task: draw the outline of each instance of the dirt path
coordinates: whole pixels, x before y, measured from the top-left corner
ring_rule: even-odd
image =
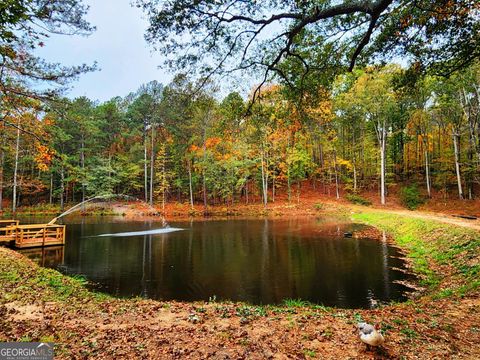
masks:
[[[451,215],[439,213],[435,213],[416,211],[403,210],[378,208],[376,206],[375,211],[383,212],[391,214],[396,214],[413,218],[425,219],[426,220],[432,220],[454,225],[455,225],[480,231],[480,220],[471,220],[456,218]],[[357,209],[361,209],[360,207],[356,207]]]

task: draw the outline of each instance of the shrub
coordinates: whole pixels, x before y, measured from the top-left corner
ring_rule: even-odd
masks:
[[[372,204],[370,201],[364,198],[357,194],[347,194],[346,197],[349,202],[360,205],[369,206]]]
[[[403,205],[409,209],[411,210],[415,210],[418,206],[424,203],[424,199],[422,197],[416,184],[413,184],[402,188],[400,192],[400,199]]]

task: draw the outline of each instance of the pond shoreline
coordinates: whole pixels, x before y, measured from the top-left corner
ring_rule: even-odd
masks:
[[[18,253],[4,248],[0,248],[0,284],[4,290],[0,297],[0,341],[55,341],[58,358],[70,358],[74,353],[86,357],[114,358],[122,356],[160,358],[246,357],[251,358],[345,358],[362,356],[366,358],[414,358],[421,354],[423,358],[445,357],[480,358],[479,297],[480,276],[478,263],[480,239],[477,231],[431,220],[415,218],[366,208],[342,206],[338,209],[314,211],[314,216],[338,213],[386,231],[393,236],[395,243],[407,252],[416,274],[420,275],[426,290],[419,298],[399,304],[391,304],[371,310],[355,310],[328,308],[296,301],[287,302],[284,306],[254,306],[242,303],[207,302],[187,303],[132,299],[116,299],[87,290],[81,280],[67,277],[55,271],[39,267]],[[368,353],[352,332],[353,326],[359,319],[380,323],[387,338],[385,349]]]

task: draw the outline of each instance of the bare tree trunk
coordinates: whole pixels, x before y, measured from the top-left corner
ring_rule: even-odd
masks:
[[[429,157],[428,153],[428,149],[426,146],[425,151],[425,174],[427,190],[428,197],[431,198],[431,187],[430,172]]]
[[[336,150],[333,151],[333,155],[334,173],[335,177],[336,195],[336,199],[338,199],[340,198],[339,193],[339,187],[338,174],[336,158]]]
[[[264,207],[268,206],[267,205],[267,201],[268,201],[267,197],[266,178],[266,173],[264,161],[264,150],[262,145],[261,156],[261,166],[262,186],[262,194]]]
[[[49,204],[52,204],[53,202],[53,173],[52,171],[50,178],[50,183],[49,200]]]
[[[456,131],[453,135],[454,150],[455,164],[456,175],[457,179],[458,191],[459,198],[462,199],[464,198],[461,179],[460,165],[459,160],[459,143],[458,145],[459,135]]]
[[[166,161],[166,152],[164,147],[163,152],[164,154],[162,164],[162,183],[163,181],[162,187],[163,191],[162,192],[162,210],[164,214],[165,212],[166,197],[167,187],[168,183],[167,185],[166,165],[165,167]],[[153,188],[151,188],[151,193],[153,193]]]
[[[61,182],[60,201],[60,208],[63,213],[64,210],[64,202],[65,182],[64,166],[62,163],[61,172]]]
[[[14,213],[16,212],[17,202],[17,187],[18,185],[17,181],[18,167],[19,153],[20,135],[20,129],[21,128],[17,127],[17,135],[16,140],[15,157],[14,170],[13,185],[12,206],[12,212]],[[17,122],[17,126],[19,125]]]
[[[275,175],[273,175],[272,178],[272,202],[275,202]]]
[[[355,194],[357,191],[357,173],[355,163],[353,163],[353,174],[354,186],[353,190]]]
[[[192,210],[194,207],[193,190],[192,185],[192,181],[191,164],[191,160],[188,160],[188,168],[189,182],[189,186],[190,204]]]
[[[144,144],[144,199],[147,204],[148,201],[148,178],[147,157],[147,124],[145,120],[144,123],[144,132],[143,136]]]
[[[149,202],[150,206],[153,206],[153,193],[154,173],[154,160],[155,156],[154,147],[154,138],[155,136],[154,127],[152,123],[151,130],[151,143],[150,164],[150,187]],[[165,190],[162,192],[165,193]]]
[[[381,123],[378,119],[377,124],[376,132],[380,147],[380,160],[381,164],[380,165],[381,169],[380,188],[381,204],[385,206],[386,200],[386,159],[386,123],[384,119]]]
[[[324,164],[324,159],[323,148],[322,144],[319,144],[319,148],[320,162],[320,167],[323,168]]]
[[[381,144],[381,204],[385,206],[386,201],[385,196],[385,180],[386,176],[385,171],[386,160],[385,158],[386,152],[385,154],[386,150],[385,138],[383,136]]]
[[[208,209],[207,208],[207,199],[206,180],[205,168],[206,164],[206,126],[204,127],[203,144],[203,187],[203,196],[204,210]]]
[[[85,203],[84,203],[86,199],[85,196],[85,149],[84,140],[84,136],[82,133],[81,146],[81,158],[82,178],[82,204],[82,211],[85,211]]]

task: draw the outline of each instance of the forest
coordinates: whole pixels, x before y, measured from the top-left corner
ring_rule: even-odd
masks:
[[[328,86],[316,87],[312,93],[293,93],[284,85],[272,83],[263,89],[254,105],[235,91],[219,99],[213,83],[201,91],[194,91],[196,84],[184,74],[177,75],[171,83],[164,85],[154,80],[124,98],[117,97],[102,103],[83,97],[74,99],[58,98],[43,109],[37,100],[4,99],[5,120],[1,128],[0,179],[0,203],[15,210],[18,206],[45,203],[64,204],[78,202],[95,195],[112,194],[128,194],[158,204],[174,201],[208,205],[260,202],[266,205],[280,193],[287,194],[289,201],[297,201],[304,183],[309,183],[319,191],[362,202],[361,191],[377,192],[382,204],[388,204],[388,190],[393,183],[410,193],[418,193],[419,201],[431,197],[473,199],[478,193],[480,177],[480,66],[476,63],[449,78],[427,76],[412,80],[415,75],[398,65],[370,66],[337,76]]]
[[[224,359],[480,359],[480,0],[101,0],[0,0],[0,359],[6,352],[41,351],[44,359]]]

